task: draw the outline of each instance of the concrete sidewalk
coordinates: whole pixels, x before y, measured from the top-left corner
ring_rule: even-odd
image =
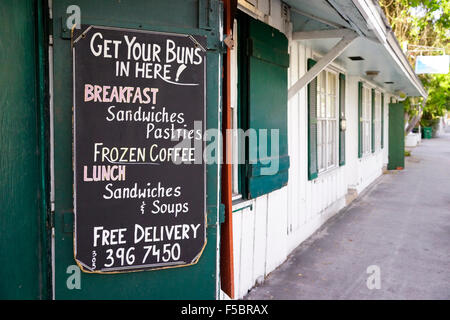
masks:
[[[360,197],[329,221],[309,239],[295,250],[283,265],[270,274],[262,285],[253,289],[244,299],[450,299],[450,132],[438,138],[422,141],[421,145],[413,149],[411,157],[407,158],[405,171],[392,171],[384,175]],[[368,277],[372,280],[379,275],[380,289],[369,289],[367,283]]]

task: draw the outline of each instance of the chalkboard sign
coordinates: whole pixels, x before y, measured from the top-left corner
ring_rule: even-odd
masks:
[[[74,248],[75,260],[83,271],[103,273],[158,269],[193,264],[197,262],[206,244],[205,167],[202,155],[204,149],[206,64],[206,37],[195,35],[164,33],[83,25],[72,34],[74,108],[73,112],[74,208],[75,219],[74,232]]]

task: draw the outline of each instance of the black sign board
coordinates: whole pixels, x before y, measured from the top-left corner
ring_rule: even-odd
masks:
[[[205,128],[206,38],[201,36],[82,25],[80,29],[75,29],[72,36],[73,59],[74,131],[74,211],[75,215],[74,242],[75,259],[82,270],[88,272],[120,272],[156,269],[193,264],[197,262],[206,244],[205,166],[202,160],[203,136]]]

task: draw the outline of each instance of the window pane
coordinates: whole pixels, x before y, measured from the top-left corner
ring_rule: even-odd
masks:
[[[326,117],[329,118],[331,117],[331,96],[329,95],[327,95],[326,104]]]
[[[327,153],[326,155],[327,146],[326,141],[322,141],[324,142],[322,145],[322,156],[321,167],[322,169],[326,169],[326,161]],[[327,132],[326,121],[324,121],[322,127],[322,136],[323,136],[325,140],[327,136]]]
[[[336,116],[337,107],[336,109],[336,103],[337,101],[336,96],[332,96],[330,100],[330,115],[332,118],[336,118],[337,114]]]
[[[368,120],[366,123],[366,152],[368,153],[370,149],[371,142],[371,138],[370,134],[371,134],[370,126],[370,122]]]
[[[318,169],[320,170],[322,169],[321,164],[323,155],[322,154],[322,145],[323,141],[322,130],[322,121],[318,120],[317,125],[317,157]]]
[[[364,102],[363,113],[363,117],[365,120],[369,120],[370,118],[371,98],[371,94],[370,89],[366,88],[364,88],[364,98],[365,96]]]
[[[322,72],[318,74],[317,79],[317,89],[319,93],[322,91]]]
[[[320,116],[320,117],[325,118],[326,116],[326,106],[327,102],[326,100],[326,96],[323,92],[321,95],[321,106],[320,111],[321,109]]]
[[[334,147],[333,149],[334,141],[334,121],[328,121],[328,142],[327,146],[328,150],[327,154],[328,154],[327,160],[328,160],[327,166],[329,167],[333,165],[334,163]]]
[[[377,150],[381,149],[381,94],[380,92],[376,92],[375,99],[375,149]]]
[[[336,95],[336,75],[334,73],[328,72],[328,93],[332,95]]]
[[[321,100],[321,96],[318,90],[317,95],[317,102],[316,111],[316,115],[319,119],[320,115],[320,110]]]
[[[326,96],[326,72],[324,71],[323,70],[320,74],[321,90],[320,92],[321,96],[320,113],[320,117],[322,117],[322,118],[326,117],[326,103],[327,105]]]
[[[318,138],[317,142],[318,158],[318,162],[319,170],[322,170],[326,168],[326,137],[327,139],[326,132],[326,121],[322,120],[318,120]]]
[[[320,76],[319,79],[321,90],[322,93],[326,93],[326,73],[327,72],[323,71],[318,75]]]
[[[327,71],[322,71],[318,76],[318,108],[317,112],[318,120],[318,137],[317,146],[319,171],[324,171],[331,167],[335,166],[337,162],[337,148],[338,134],[337,130],[338,126],[337,117],[337,91],[338,89],[337,84],[338,78],[335,73]]]

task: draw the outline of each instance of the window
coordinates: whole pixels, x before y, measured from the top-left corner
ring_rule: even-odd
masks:
[[[374,125],[374,129],[375,137],[374,135],[375,143],[375,151],[377,151],[381,149],[381,132],[382,128],[381,121],[382,123],[381,104],[381,94],[378,90],[375,93],[375,108]]]
[[[319,173],[334,167],[337,166],[338,142],[338,101],[337,97],[338,79],[338,75],[331,71],[325,70],[320,73],[317,78],[317,149],[318,167]]]
[[[371,89],[365,85],[363,85],[362,90],[362,97],[361,120],[360,118],[361,124],[361,128],[362,150],[362,155],[366,155],[371,153],[372,137],[372,128],[371,124],[372,120],[372,98]]]
[[[346,126],[345,113],[345,75],[342,73],[338,74],[332,70],[324,70],[315,77],[307,86],[307,119],[308,133],[307,137],[308,145],[308,180],[313,180],[317,178],[319,173],[324,172],[335,167],[345,165],[345,130]],[[315,65],[316,61],[312,59],[307,59],[307,65],[308,71]]]
[[[360,81],[358,85],[358,114],[359,118],[358,139],[358,157],[360,158],[366,155],[380,150],[384,147],[383,142],[384,119],[383,118],[384,108],[383,104],[384,98],[384,94],[374,88],[371,88],[366,84]]]

